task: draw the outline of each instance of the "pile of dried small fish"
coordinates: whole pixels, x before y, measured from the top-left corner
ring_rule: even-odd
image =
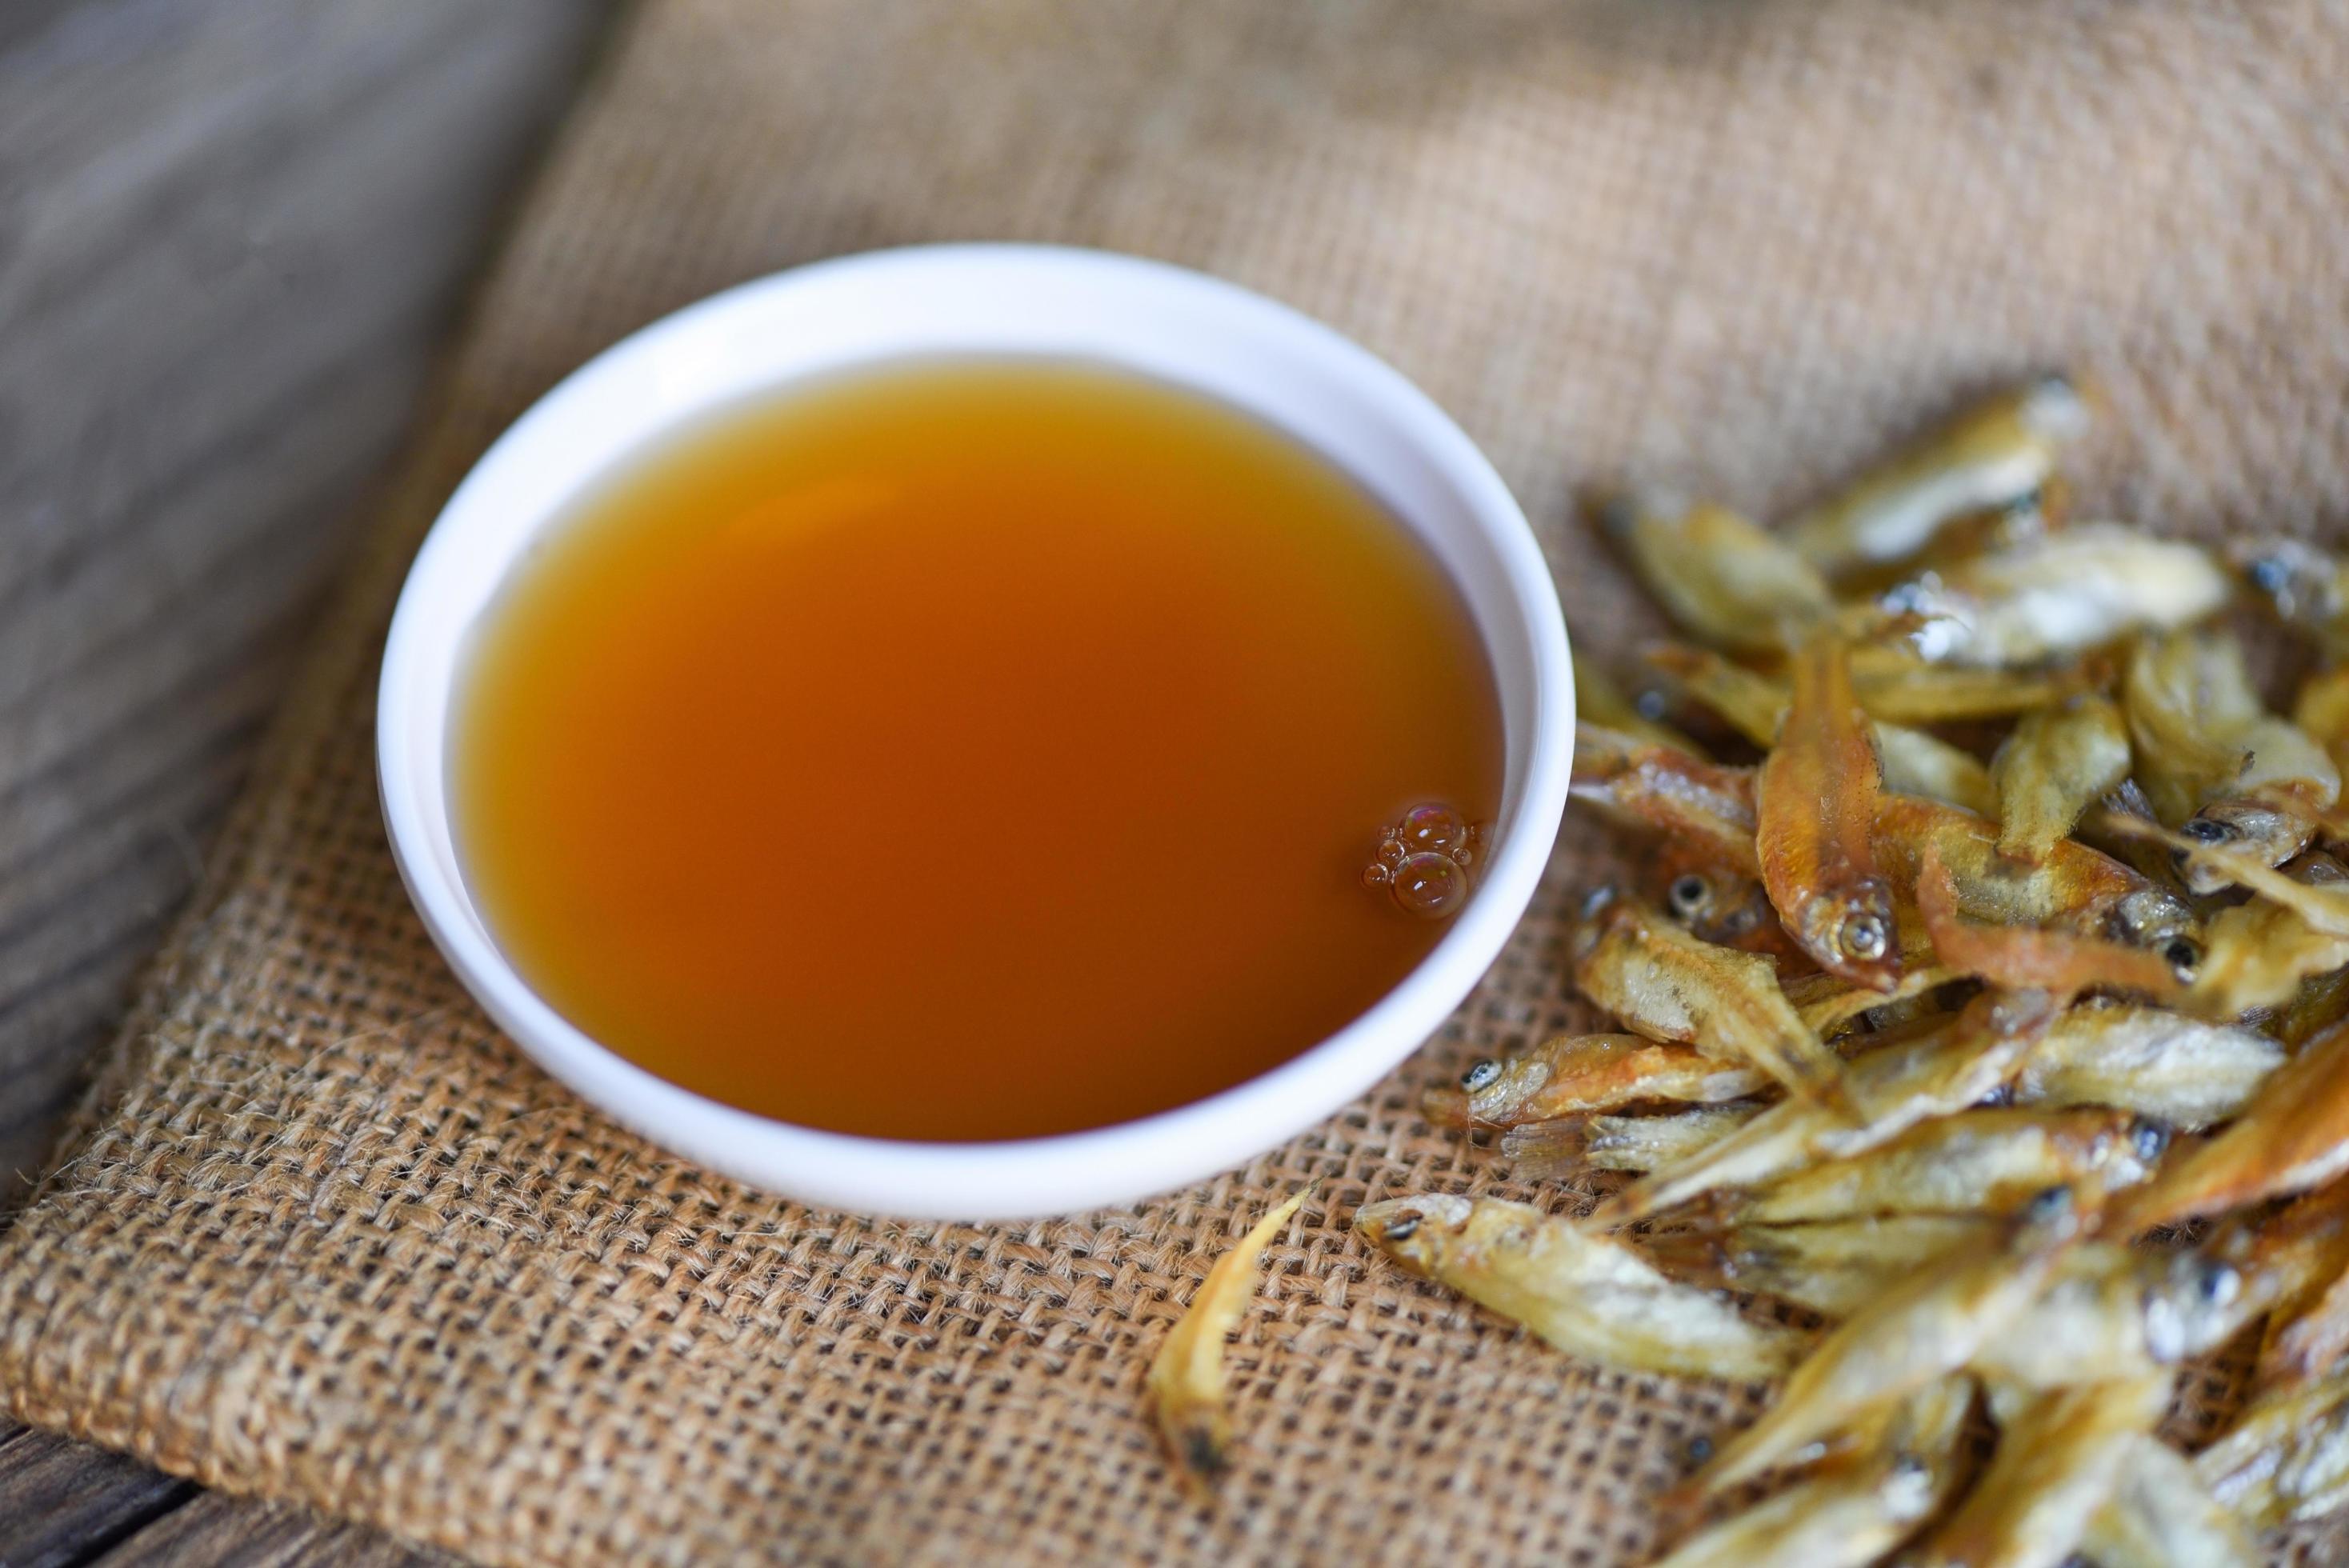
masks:
[[[1980,406],[1786,527],[1764,531],[1723,508],[1641,498],[1609,508],[1602,525],[1688,640],[1654,648],[1624,690],[1581,668],[1575,797],[1648,845],[1647,874],[1590,893],[1570,947],[1576,985],[1622,1032],[1572,1036],[1473,1068],[1427,1105],[1432,1119],[1485,1134],[1519,1170],[1605,1194],[1578,1219],[1503,1200],[1429,1194],[1367,1205],[1354,1225],[1398,1263],[1522,1324],[1570,1356],[1632,1371],[1784,1381],[1763,1417],[1719,1441],[1681,1501],[1713,1505],[1669,1565],[2057,1565],[2077,1553],[2107,1568],[2254,1563],[2257,1533],[2349,1502],[2349,891],[2341,770],[2349,764],[2349,567],[2294,542],[2213,552],[2110,522],[2070,521],[2058,458],[2089,424],[2090,398],[2052,377]],[[2250,1395],[2224,1430],[2189,1455],[2161,1436],[2183,1367],[2235,1346]],[[2289,645],[2291,627],[2315,655],[2288,714],[2267,707],[2240,635]]]

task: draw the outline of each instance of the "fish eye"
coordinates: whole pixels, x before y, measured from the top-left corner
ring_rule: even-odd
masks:
[[[1406,1212],[1390,1220],[1383,1229],[1383,1241],[1397,1242],[1406,1240],[1417,1231],[1424,1216],[1418,1212]]]
[[[1496,1059],[1485,1058],[1475,1062],[1464,1072],[1459,1081],[1464,1089],[1474,1092],[1487,1087],[1501,1075],[1502,1066]]]
[[[1675,911],[1684,914],[1692,914],[1702,909],[1709,900],[1710,888],[1704,878],[1692,872],[1677,878],[1668,890],[1668,901]]]
[[[2162,954],[2180,982],[2190,982],[2198,970],[2202,955],[2195,942],[2183,937],[2173,939],[2163,947]]]
[[[2240,1273],[2233,1265],[2213,1260],[2205,1263],[2196,1277],[2195,1287],[2201,1301],[2213,1305],[2223,1305],[2232,1301],[2240,1292],[2241,1281]]]
[[[2170,1135],[2167,1126],[2150,1119],[2140,1118],[2132,1124],[2129,1132],[2132,1148],[2139,1160],[2149,1162],[2159,1158],[2168,1146]]]
[[[1640,691],[1633,700],[1634,710],[1642,717],[1652,723],[1663,720],[1669,707],[1668,701],[1663,691],[1651,687]]]
[[[1711,1459],[1714,1451],[1714,1444],[1709,1437],[1701,1435],[1691,1439],[1687,1446],[1688,1458],[1692,1463],[1702,1464]]]
[[[2032,1198],[2023,1211],[2023,1219],[2031,1223],[2044,1223],[2061,1216],[2070,1211],[2072,1197],[2069,1187],[2055,1185],[2044,1189]]]
[[[2246,566],[2246,574],[2252,585],[2261,592],[2272,594],[2284,591],[2291,580],[2292,571],[2289,562],[2281,555],[2269,555],[2251,560]]]
[[[2236,829],[2230,824],[2203,816],[2198,816],[2186,820],[2180,830],[2186,836],[2206,844],[2222,843],[2236,836]]]
[[[1889,947],[1889,934],[1884,921],[1872,913],[1857,913],[1847,919],[1837,934],[1837,944],[1845,954],[1856,959],[1870,961],[1882,957]]]

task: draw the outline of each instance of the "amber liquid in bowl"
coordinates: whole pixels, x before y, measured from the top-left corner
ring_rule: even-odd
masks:
[[[721,1101],[812,1128],[917,1140],[990,1140],[1093,1129],[1192,1102],[1288,1059],[1362,1013],[1424,956],[1448,926],[1412,916],[1362,877],[1383,825],[1426,799],[1489,822],[1502,788],[1502,727],[1490,665],[1468,611],[1440,564],[1381,505],[1308,449],[1219,403],[1110,368],[1047,361],[913,361],[828,378],[733,410],[623,465],[518,565],[474,634],[451,723],[450,783],[468,887],[501,948],[537,994],[593,1038],[663,1078]]]

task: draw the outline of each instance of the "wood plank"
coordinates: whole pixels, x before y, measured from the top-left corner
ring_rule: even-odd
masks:
[[[81,1563],[179,1507],[197,1492],[192,1483],[160,1475],[126,1458],[43,1433],[26,1433],[0,1449],[0,1563],[14,1568],[61,1568]]]
[[[208,1568],[232,1563],[246,1568],[435,1568],[460,1561],[446,1554],[416,1551],[363,1528],[330,1521],[305,1510],[202,1494],[123,1540],[90,1561],[109,1568]]]
[[[93,1047],[112,1030],[132,974],[185,895],[299,649],[314,605],[401,435],[505,197],[586,68],[614,0],[13,0],[0,6],[0,1217],[16,1198]],[[449,1561],[297,1510],[221,1498],[89,1446],[0,1422],[0,1564],[414,1564]]]
[[[502,197],[580,75],[610,7],[601,0],[42,0],[0,11],[0,1208],[13,1202],[92,1049],[109,1033],[134,970],[180,903],[299,645],[299,630],[398,438]]]

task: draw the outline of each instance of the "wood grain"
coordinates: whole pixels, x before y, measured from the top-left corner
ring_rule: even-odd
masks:
[[[133,974],[188,890],[370,490],[398,445],[504,199],[582,77],[613,7],[605,0],[12,0],[0,6],[0,1211],[17,1197],[92,1049],[112,1028]],[[0,1563],[425,1562],[360,1531],[211,1496],[86,1446],[0,1429]]]

